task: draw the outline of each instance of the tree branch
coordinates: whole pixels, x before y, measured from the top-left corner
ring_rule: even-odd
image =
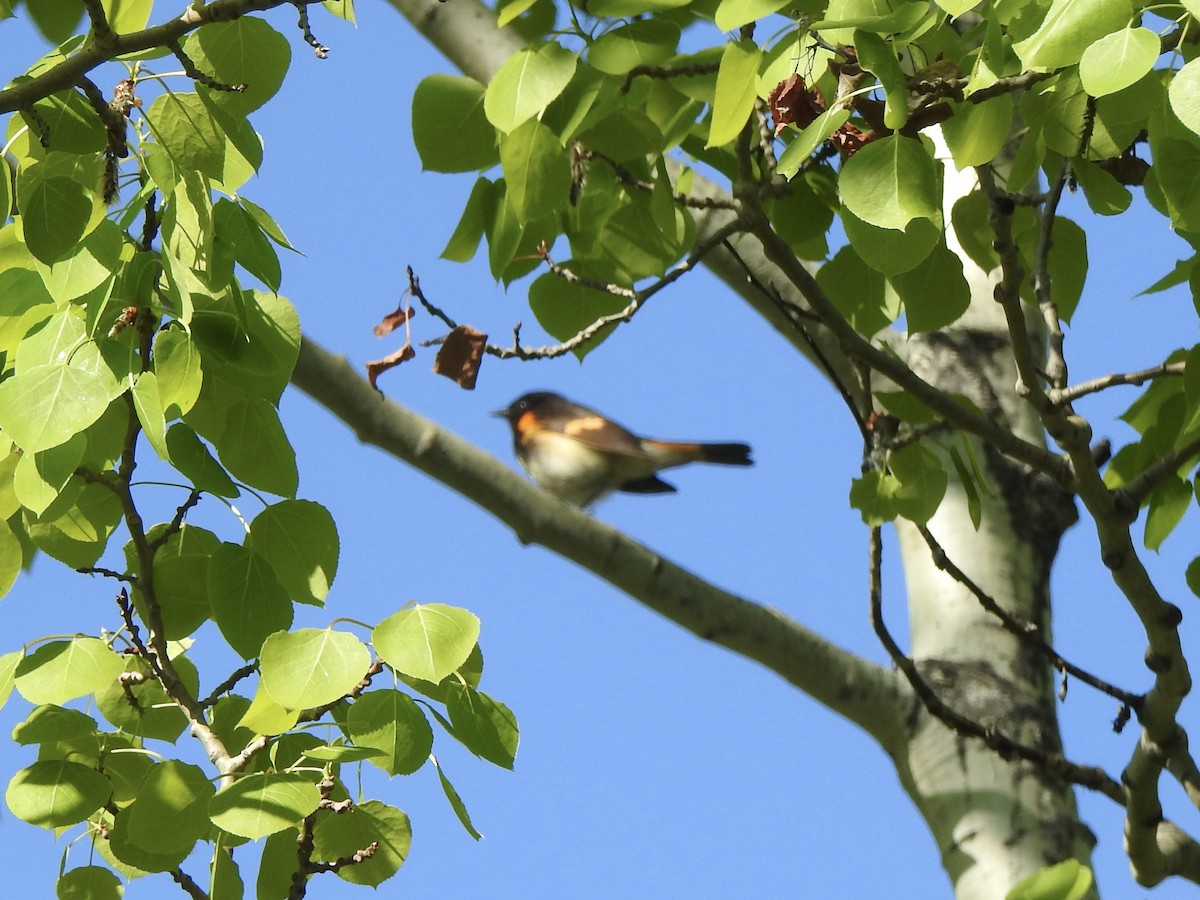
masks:
[[[897,357],[876,346],[856,331],[840,314],[813,277],[794,255],[787,243],[774,232],[763,215],[754,228],[754,234],[761,241],[768,258],[777,265],[800,291],[810,306],[840,343],[847,354],[890,379],[952,425],[978,437],[1009,457],[1018,460],[1047,475],[1060,485],[1069,484],[1071,480],[1070,470],[1060,457],[1044,448],[1023,439],[986,416],[964,406],[955,399],[922,379]]]
[[[1169,376],[1183,376],[1185,367],[1185,362],[1162,363],[1149,369],[1126,373],[1114,373],[1048,392],[1051,400],[1056,405],[1068,404],[1081,397],[1117,386],[1130,385],[1139,386],[1146,381]]]
[[[887,748],[902,742],[907,692],[894,674],[835,645],[777,611],[759,605],[714,586],[581,511],[536,488],[494,458],[412,412],[378,395],[350,364],[304,338],[292,382],[352,428],[360,440],[379,447],[448,485],[511,527],[521,542],[539,544],[593,572],[636,600],[698,636],[755,660],[865,730]]]
[[[1089,788],[1103,794],[1118,803],[1123,803],[1125,798],[1120,784],[1101,768],[1073,763],[1060,753],[1042,751],[1016,741],[992,725],[982,723],[951,708],[921,675],[915,662],[902,651],[888,630],[882,614],[882,543],[879,525],[871,528],[869,542],[870,568],[870,610],[873,629],[895,664],[908,681],[927,712],[957,734],[978,739],[1004,759],[1020,758],[1069,782]]]
[[[159,47],[168,47],[188,33],[207,23],[234,20],[248,13],[272,9],[279,6],[293,4],[294,0],[213,0],[208,3],[189,3],[182,14],[173,20],[135,32],[118,36],[109,29],[107,37],[96,31],[93,14],[93,40],[67,59],[36,76],[0,91],[0,114],[33,107],[35,102],[60,91],[72,88],[92,69],[119,56]],[[93,6],[100,9],[100,3],[88,4],[90,13]],[[307,4],[319,0],[300,0]]]

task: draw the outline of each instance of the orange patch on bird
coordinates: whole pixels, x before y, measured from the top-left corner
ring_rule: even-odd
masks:
[[[606,427],[607,423],[605,419],[599,416],[589,416],[573,419],[564,424],[563,432],[570,436],[575,436],[591,432],[601,431]]]
[[[516,423],[516,428],[518,432],[523,438],[541,430],[541,428],[538,416],[531,411],[526,411],[521,414]]]

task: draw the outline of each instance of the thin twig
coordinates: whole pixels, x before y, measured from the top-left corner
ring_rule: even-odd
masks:
[[[1129,385],[1138,386],[1149,380],[1171,376],[1183,376],[1185,369],[1185,362],[1163,363],[1157,366],[1136,372],[1111,374],[1050,391],[1050,400],[1057,405],[1068,404],[1084,396],[1102,391],[1112,387]]]
[[[167,527],[153,540],[149,542],[150,549],[155,552],[169,540],[172,536],[180,531],[184,519],[189,511],[196,506],[201,498],[202,492],[194,487],[190,492],[187,500],[177,508],[175,515]]]
[[[82,0],[91,22],[93,40],[97,47],[108,50],[116,43],[116,35],[107,19],[101,0]]]
[[[600,317],[570,338],[558,344],[540,347],[521,345],[517,339],[518,329],[514,329],[514,343],[510,348],[486,343],[484,351],[499,359],[550,359],[562,356],[586,344],[606,328],[629,321],[651,297],[693,269],[711,252],[733,234],[743,229],[744,225],[741,219],[733,219],[696,246],[690,255],[661,278],[645,288],[632,289],[617,285],[583,278],[543,257],[552,272],[573,282],[618,296],[631,298],[627,306],[615,313]],[[425,297],[410,266],[408,270],[411,293],[427,311],[452,330],[458,327],[457,322]],[[422,342],[423,346],[442,344],[442,338]]]
[[[1040,225],[1035,251],[1033,275],[1034,292],[1046,326],[1048,341],[1048,352],[1046,364],[1046,377],[1051,389],[1061,389],[1067,385],[1067,367],[1063,351],[1064,336],[1057,306],[1052,297],[1049,259],[1057,210],[1070,173],[1070,161],[1064,158],[1058,175],[1051,185],[1042,209]]]
[[[1123,690],[1067,661],[1048,643],[1040,637],[1041,628],[1038,624],[1020,619],[1006,610],[964,572],[950,559],[942,546],[924,524],[915,523],[917,529],[929,548],[935,566],[946,573],[975,596],[982,607],[997,618],[1006,629],[1042,653],[1054,667],[1070,675],[1136,711],[1140,709],[1143,698],[1139,695]]]
[[[210,695],[198,701],[200,706],[206,709],[212,707],[220,697],[229,692],[241,681],[255,673],[258,669],[257,663],[247,663],[237,669],[223,682],[213,689]]]
[[[880,526],[870,529],[870,610],[873,629],[895,664],[906,678],[928,713],[956,733],[978,739],[1004,759],[1020,758],[1067,781],[1100,792],[1120,805],[1125,805],[1125,795],[1121,785],[1101,768],[1072,763],[1059,753],[1047,753],[1017,742],[993,726],[987,726],[952,709],[942,700],[921,675],[914,661],[903,653],[886,627],[882,614],[882,543]]]
[[[98,575],[114,579],[125,583],[133,587],[138,587],[138,580],[136,576],[125,572],[121,572],[101,566],[76,567],[76,571],[81,574],[94,575]]]
[[[1168,453],[1146,468],[1123,488],[1115,492],[1118,504],[1133,516],[1149,495],[1161,484],[1173,476],[1185,465],[1192,464],[1200,455],[1200,437],[1179,448]]]

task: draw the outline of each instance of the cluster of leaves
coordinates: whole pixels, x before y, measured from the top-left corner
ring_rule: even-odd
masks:
[[[408,606],[369,629],[368,643],[341,629],[292,628],[295,604],[323,605],[336,572],[339,550],[335,522],[321,505],[297,498],[297,461],[276,409],[301,347],[297,312],[279,292],[281,273],[276,247],[291,248],[271,215],[237,192],[263,161],[262,143],[246,117],[276,93],[290,64],[289,41],[259,18],[207,23],[197,19],[182,44],[124,56],[123,77],[110,102],[88,78],[24,105],[7,121],[0,193],[0,591],[7,591],[35,553],[122,584],[109,628],[96,634],[40,638],[0,658],[0,704],[15,690],[35,707],[13,733],[16,743],[38,747],[38,761],[14,774],[6,793],[7,806],[22,820],[51,830],[76,829],[109,866],[63,867],[59,896],[118,897],[119,878],[167,871],[179,883],[195,883],[179,868],[202,844],[211,847],[208,896],[242,896],[236,846],[265,837],[257,896],[287,898],[317,872],[372,886],[393,875],[409,851],[409,822],[403,811],[380,801],[351,798],[342,783],[343,766],[365,762],[389,775],[410,774],[432,760],[453,810],[477,838],[465,808],[434,756],[431,717],[468,750],[499,766],[512,767],[518,731],[511,711],[478,689],[482,668],[478,620],[467,611],[437,604]],[[104,29],[122,34],[146,27],[152,2],[88,4],[93,32],[73,37],[85,5],[28,1],[27,9],[47,36],[62,42],[9,87],[32,84],[102,42]],[[222,502],[240,539],[228,540],[188,521],[193,508],[208,497]],[[248,663],[227,676],[199,671],[191,650],[222,643]],[[176,487],[177,501],[151,526],[162,505],[146,498],[135,468]],[[139,92],[167,82],[156,61],[174,55],[186,70],[148,103]],[[186,728],[208,757],[195,765],[176,744]],[[247,523],[229,502],[245,493],[264,508]],[[372,686],[385,673],[396,686]],[[267,289],[244,287],[247,274]]]
[[[705,198],[692,193],[696,173],[716,172],[739,190],[755,190],[774,230],[800,259],[823,261],[816,282],[852,327],[867,338],[898,322],[911,333],[936,331],[958,320],[971,301],[961,253],[988,272],[1002,267],[995,234],[996,198],[979,189],[957,201],[944,221],[941,159],[960,170],[1005,162],[995,172],[1020,270],[1044,273],[1045,295],[1037,295],[1036,279],[1018,277],[1015,287],[1024,301],[1052,303],[1059,321],[1070,322],[1088,272],[1085,231],[1051,205],[1039,210],[1038,175],[1079,187],[1094,213],[1110,217],[1128,209],[1137,184],[1178,233],[1194,244],[1200,217],[1190,177],[1200,153],[1193,10],[1186,3],[1155,7],[1153,14],[1126,0],[1049,0],[999,5],[976,17],[973,3],[846,0],[797,4],[778,0],[603,0],[561,22],[552,0],[514,0],[497,6],[499,21],[519,29],[531,46],[510,58],[486,86],[465,76],[433,75],[422,81],[413,100],[413,135],[425,168],[441,172],[480,172],[443,256],[460,262],[473,258],[485,238],[491,272],[506,283],[531,272],[562,237],[571,258],[531,281],[529,304],[545,330],[564,341],[625,308],[629,292],[697,251],[695,219],[686,206],[705,208]],[[946,480],[939,457],[910,449],[888,470],[857,486],[853,499],[871,522],[903,515],[923,521],[935,510]],[[1147,466],[1164,446],[1186,447],[1196,437],[1197,397],[1177,382],[1160,390],[1178,395],[1182,425],[1136,456]],[[1178,478],[1149,496],[1150,505],[1187,506]],[[1192,276],[1195,256],[1155,287],[1168,287]],[[918,427],[933,415],[910,400],[905,423]],[[612,332],[605,326],[573,350],[583,356]],[[832,252],[826,237],[836,216],[847,240]],[[1126,479],[1139,472],[1132,449],[1123,459]],[[755,28],[777,25],[768,41],[755,40]],[[956,456],[957,475],[968,476],[973,466]],[[926,132],[938,123],[944,147]],[[904,493],[920,493],[921,502],[905,505]],[[741,35],[731,41],[705,26]],[[1154,165],[1137,155],[1148,144]],[[812,113],[797,116],[803,97]]]

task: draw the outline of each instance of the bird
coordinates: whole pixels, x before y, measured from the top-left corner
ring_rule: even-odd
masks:
[[[570,504],[585,508],[615,491],[630,493],[674,493],[677,488],[658,477],[658,471],[695,462],[751,466],[750,447],[744,443],[663,441],[638,436],[594,410],[549,391],[528,392],[492,415],[506,419],[512,428],[515,454],[523,468],[537,485]]]

